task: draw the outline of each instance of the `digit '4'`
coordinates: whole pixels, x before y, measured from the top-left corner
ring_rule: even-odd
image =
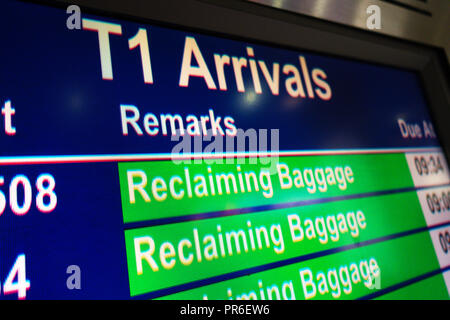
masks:
[[[6,296],[6,294],[12,294],[17,292],[18,296],[18,299],[25,299],[27,290],[30,288],[30,281],[26,279],[26,267],[25,254],[20,254],[17,258],[14,264],[7,277],[3,286],[3,292]]]

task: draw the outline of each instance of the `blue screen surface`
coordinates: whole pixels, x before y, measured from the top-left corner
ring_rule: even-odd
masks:
[[[124,230],[144,226],[124,224],[118,162],[168,160],[180,150],[180,141],[210,134],[200,144],[183,150],[185,155],[199,154],[229,154],[279,151],[282,156],[325,153],[423,152],[440,150],[418,75],[414,72],[299,50],[293,50],[155,25],[115,19],[81,12],[80,29],[68,27],[74,22],[64,9],[10,0],[1,1],[0,37],[2,44],[0,57],[0,191],[0,284],[4,284],[14,265],[21,266],[20,255],[26,256],[26,278],[29,282],[23,296],[14,287],[0,294],[0,299],[127,299],[131,297]],[[269,138],[266,146],[247,144],[230,149],[210,146],[214,138],[235,137],[240,129],[249,135],[266,133]],[[132,298],[151,298],[188,289],[188,284],[151,295],[152,291]],[[77,282],[70,276],[80,271],[80,288],[68,288]],[[177,223],[175,219],[155,224]],[[21,271],[16,271],[14,281],[18,281]],[[193,289],[202,283],[192,283]],[[44,191],[43,200],[37,197]],[[218,278],[209,283],[226,279]]]

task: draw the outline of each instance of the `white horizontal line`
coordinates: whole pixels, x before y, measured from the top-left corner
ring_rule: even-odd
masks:
[[[352,149],[328,150],[279,151],[277,152],[272,151],[256,152],[239,152],[205,153],[188,153],[182,154],[160,153],[138,154],[87,155],[60,155],[38,156],[28,156],[0,157],[0,165],[35,164],[68,163],[105,162],[135,161],[176,160],[203,159],[237,158],[248,157],[266,157],[289,156],[337,155],[395,153],[409,153],[432,152],[442,152],[442,149],[438,147],[423,147],[421,148],[406,148]]]

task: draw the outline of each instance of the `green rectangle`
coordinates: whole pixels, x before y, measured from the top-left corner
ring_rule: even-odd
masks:
[[[381,296],[376,299],[378,300],[449,300],[449,294],[442,274],[438,274],[428,278],[420,281],[389,293]]]
[[[177,163],[170,161],[135,162],[118,163],[124,223],[162,218],[281,203],[294,202],[311,199],[412,187],[413,183],[404,154],[389,154],[339,155],[283,157],[278,159],[271,164],[266,164],[264,159],[257,158],[241,159],[224,159],[225,164],[215,163],[211,164],[206,160],[196,160],[190,164]],[[231,164],[225,162],[235,161]]]
[[[333,248],[356,243],[426,226],[416,192],[407,192],[367,198],[355,199],[231,216],[136,229],[126,230],[125,235],[131,295],[136,295],[210,277]],[[164,242],[171,243],[176,256],[161,260],[160,249]],[[154,248],[151,258],[156,263],[152,266],[144,256],[137,260],[135,255],[150,249],[151,239]],[[169,267],[173,260],[175,264],[169,268],[162,265],[165,259]],[[142,274],[138,274],[138,263],[142,263]],[[299,218],[302,231],[295,227],[298,222]],[[240,253],[235,242],[238,238]],[[163,251],[171,251],[167,246]],[[183,248],[180,256],[179,246]],[[182,263],[192,259],[189,264]],[[291,216],[292,229],[289,222]],[[184,238],[184,245],[180,244]]]
[[[309,299],[356,299],[437,269],[439,265],[427,231],[416,234],[334,254],[266,271],[261,272],[166,296],[161,298],[174,300],[185,299],[208,299],[212,300],[245,299],[289,299],[294,298],[298,300]],[[374,265],[373,274],[377,275],[376,269],[380,271],[378,281],[370,279],[366,276]],[[310,282],[312,278],[315,288],[315,294]],[[304,283],[300,276],[303,272]],[[338,278],[334,276],[335,271]],[[374,286],[369,289],[370,285]]]

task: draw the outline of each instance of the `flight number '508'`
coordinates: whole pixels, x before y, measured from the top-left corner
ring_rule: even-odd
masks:
[[[20,174],[13,177],[9,184],[9,206],[16,216],[21,216],[27,214],[32,205],[33,191],[30,181],[25,175]],[[35,199],[37,209],[44,213],[48,213],[54,210],[57,204],[57,196],[54,190],[56,185],[54,177],[50,174],[45,173],[38,176],[35,182],[36,191],[37,191]],[[0,215],[2,215],[7,205],[7,200],[4,192],[0,189]],[[0,188],[5,184],[5,177],[0,176]],[[23,200],[18,197],[19,192],[23,193]]]

